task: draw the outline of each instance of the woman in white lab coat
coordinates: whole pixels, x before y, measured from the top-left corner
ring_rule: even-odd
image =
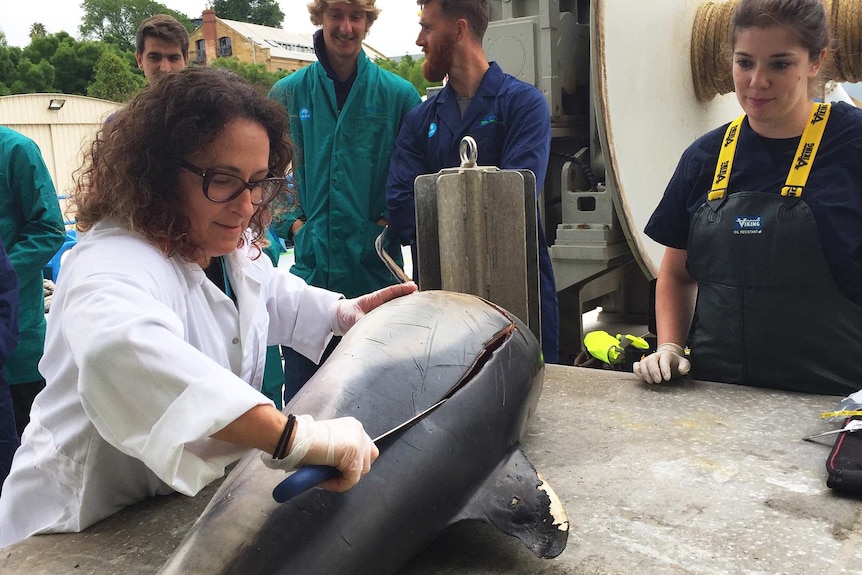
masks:
[[[225,467],[252,447],[266,452],[269,465],[287,470],[308,463],[335,465],[342,473],[323,486],[342,491],[356,483],[377,456],[377,449],[355,418],[315,422],[308,416],[285,416],[260,391],[267,345],[284,344],[317,361],[333,334],[343,334],[359,317],[385,301],[415,290],[415,284],[395,286],[353,300],[310,286],[291,274],[275,269],[261,251],[268,206],[283,189],[283,177],[292,158],[284,111],[232,74],[202,66],[171,74],[148,86],[104,127],[88,153],[73,196],[80,241],[65,261],[52,304],[44,355],[40,368],[48,383],[33,405],[31,419],[0,497],[0,548],[36,533],[79,531],[139,500],[176,491],[192,496],[224,473]]]

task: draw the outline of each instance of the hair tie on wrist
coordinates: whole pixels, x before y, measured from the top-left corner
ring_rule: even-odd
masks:
[[[275,449],[273,453],[273,459],[284,459],[287,454],[287,450],[292,432],[295,425],[296,419],[293,414],[288,414],[286,423]]]

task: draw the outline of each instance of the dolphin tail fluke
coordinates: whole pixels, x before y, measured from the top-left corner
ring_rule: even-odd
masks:
[[[478,520],[494,526],[504,532],[517,538],[538,557],[547,558],[557,557],[565,548],[568,536],[569,522],[564,507],[554,491],[537,472],[520,448],[516,446],[488,477],[459,515],[455,522],[467,519]]]

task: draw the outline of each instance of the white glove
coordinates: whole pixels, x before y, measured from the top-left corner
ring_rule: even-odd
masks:
[[[335,491],[345,491],[358,482],[360,478],[370,470],[371,463],[377,458],[379,451],[373,441],[365,432],[360,422],[354,418],[347,417],[330,420],[315,421],[310,415],[299,415],[296,419],[293,444],[289,453],[284,459],[273,459],[269,453],[261,453],[262,462],[269,468],[290,471],[304,465],[315,464],[333,466],[340,470],[340,475],[326,481],[320,486]]]
[[[362,317],[377,307],[395,298],[415,292],[417,288],[416,284],[411,282],[389,286],[354,299],[344,299],[336,301],[333,305],[330,323],[332,332],[337,336],[342,336]]]
[[[687,374],[691,368],[691,363],[685,356],[683,348],[675,343],[666,343],[659,345],[656,351],[640,361],[633,364],[633,370],[645,383],[658,383],[676,378]]]

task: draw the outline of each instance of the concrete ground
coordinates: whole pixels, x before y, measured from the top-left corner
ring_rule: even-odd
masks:
[[[862,499],[834,494],[826,485],[825,462],[834,439],[805,443],[802,436],[838,427],[818,415],[833,408],[840,398],[776,392],[696,381],[652,387],[638,383],[632,374],[548,365],[543,396],[523,443],[524,451],[561,498],[571,520],[568,546],[561,556],[551,560],[536,559],[520,542],[483,524],[463,523],[452,527],[400,571],[400,575],[611,575],[862,574]],[[214,492],[214,486],[193,499],[176,495],[144,502],[77,534],[38,536],[0,551],[0,574],[55,575],[155,574]]]

